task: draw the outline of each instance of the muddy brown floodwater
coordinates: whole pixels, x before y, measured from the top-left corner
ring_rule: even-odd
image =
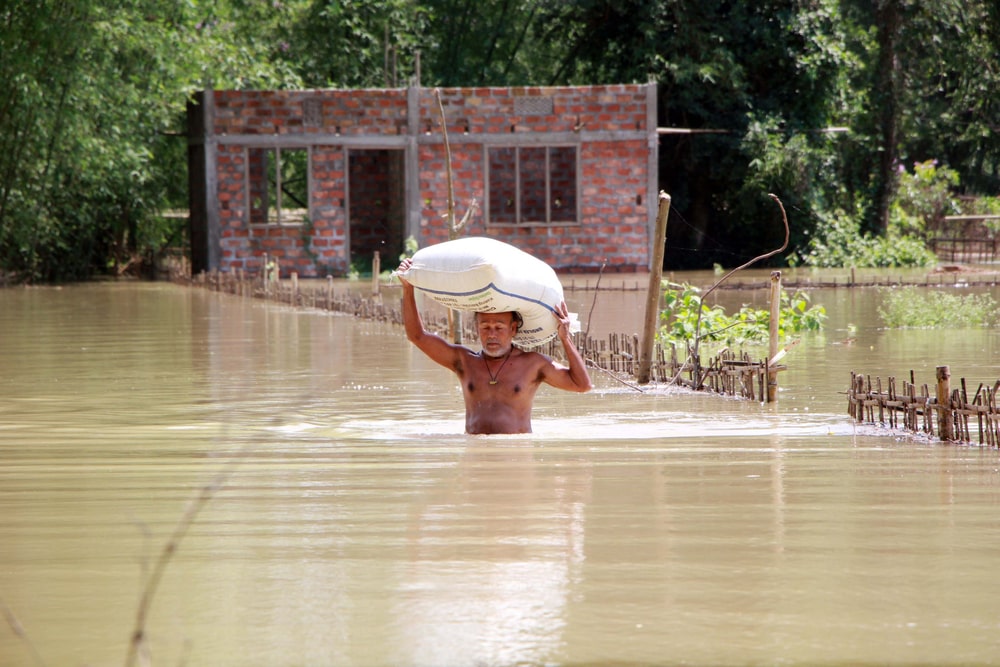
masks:
[[[879,327],[875,290],[816,290],[811,298],[831,313],[825,331],[807,336],[789,357],[776,406],[662,388],[639,393],[595,372],[596,390],[583,396],[540,389],[531,436],[465,436],[460,392],[452,376],[410,347],[398,326],[282,307],[168,284],[105,284],[0,290],[0,604],[24,629],[24,639],[0,625],[0,665],[123,665],[144,580],[189,505],[207,485],[219,484],[169,562],[148,619],[149,657],[158,665],[267,666],[745,665],[984,664],[1000,662],[1000,519],[1000,454],[993,449],[907,438],[849,421],[844,393],[852,369],[933,382],[936,364],[976,383],[999,379],[998,331],[886,331]],[[570,306],[599,333],[638,325],[642,294],[571,292]],[[730,292],[719,297],[735,302],[763,297]]]

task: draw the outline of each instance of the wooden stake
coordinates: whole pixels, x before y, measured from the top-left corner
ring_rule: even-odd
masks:
[[[445,161],[448,190],[448,209],[446,217],[449,229],[449,240],[458,239],[461,231],[471,219],[478,207],[477,201],[473,199],[462,220],[456,220],[454,195],[453,176],[450,146],[447,128],[447,121],[439,88],[435,92],[440,116],[445,153]],[[462,344],[464,328],[461,311],[449,309],[448,318],[450,335],[454,344]]]
[[[373,254],[372,267],[372,294],[377,296],[380,292],[380,282],[379,275],[381,270],[380,267],[380,252],[376,249]]]
[[[781,271],[773,271],[771,275],[770,296],[769,345],[768,359],[772,360],[776,358],[778,352],[779,338],[779,326],[781,291]],[[771,403],[776,402],[778,387],[778,372],[774,369],[773,362],[769,362],[767,382],[766,402]]]
[[[659,306],[661,295],[662,268],[665,250],[667,221],[672,197],[661,191],[659,197],[659,207],[654,238],[652,263],[649,278],[640,362],[637,380],[639,384],[647,384],[650,380],[650,370],[657,323],[659,319]]]
[[[937,386],[937,397],[938,423],[939,439],[946,441],[953,441],[954,431],[953,417],[951,409],[950,368],[947,366],[940,366],[936,368]]]

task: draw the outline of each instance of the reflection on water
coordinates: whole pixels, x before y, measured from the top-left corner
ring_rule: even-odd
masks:
[[[598,390],[585,396],[540,390],[531,436],[465,436],[460,391],[451,376],[413,350],[397,327],[287,309],[168,285],[106,284],[0,292],[0,600],[23,626],[31,645],[0,626],[0,665],[33,666],[32,645],[47,665],[122,664],[145,575],[189,504],[206,485],[220,484],[170,561],[148,624],[153,664],[232,665],[555,665],[992,663],[1000,653],[999,584],[991,572],[1000,546],[1000,525],[993,516],[1000,492],[1000,454],[993,450],[906,439],[848,421],[844,392],[852,369],[933,379],[933,367],[943,362],[977,382],[997,379],[996,332],[890,332],[879,329],[871,291],[816,293],[831,313],[829,327],[795,349],[776,407],[662,388],[639,393],[595,373]],[[586,314],[592,297],[573,293],[574,309]],[[629,321],[602,303],[594,316]]]

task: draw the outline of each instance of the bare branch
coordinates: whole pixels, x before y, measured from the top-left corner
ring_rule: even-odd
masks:
[[[7,623],[14,635],[20,639],[25,644],[35,663],[40,666],[44,667],[45,663],[37,649],[28,636],[22,625],[14,613],[1,597],[0,600],[0,608]]]

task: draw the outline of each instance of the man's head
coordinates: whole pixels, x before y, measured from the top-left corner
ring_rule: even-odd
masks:
[[[484,353],[488,356],[498,357],[506,355],[510,350],[515,335],[524,322],[521,316],[516,310],[496,313],[474,313],[479,337],[482,344]]]

